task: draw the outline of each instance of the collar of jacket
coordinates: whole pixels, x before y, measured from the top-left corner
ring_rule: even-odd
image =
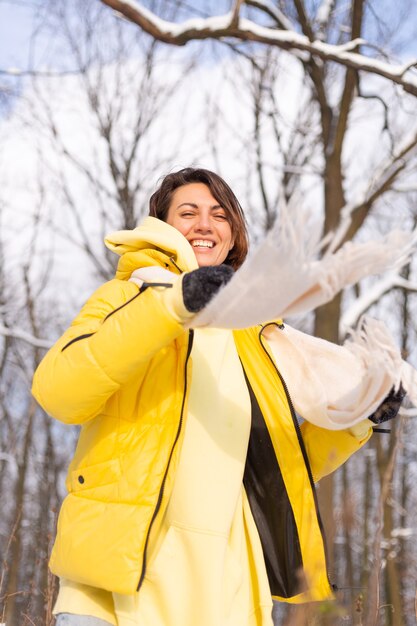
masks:
[[[155,265],[159,265],[176,273],[198,269],[198,264],[192,247],[184,236],[176,229],[163,221],[153,217],[146,217],[138,227],[132,230],[117,231],[108,235],[104,240],[107,247],[120,256],[116,273],[116,278],[124,280],[129,279],[132,272],[137,268]]]

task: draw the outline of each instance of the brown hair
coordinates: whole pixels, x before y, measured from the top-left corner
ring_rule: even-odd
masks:
[[[248,237],[246,223],[242,208],[237,198],[227,183],[218,175],[208,170],[199,168],[186,168],[177,172],[171,173],[164,177],[159,187],[150,198],[150,206],[149,215],[166,221],[173,194],[178,187],[192,183],[203,183],[209,188],[213,196],[225,211],[231,227],[234,244],[224,263],[231,266],[236,270],[241,266],[246,257],[248,250]]]

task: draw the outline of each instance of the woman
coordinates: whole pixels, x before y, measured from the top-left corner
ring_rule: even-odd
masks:
[[[287,391],[265,339],[265,328],[279,333],[280,322],[233,332],[220,329],[190,329],[194,317],[243,262],[247,253],[247,234],[241,206],[228,185],[217,175],[206,170],[188,168],[167,176],[150,200],[150,215],[139,228],[113,234],[105,243],[120,256],[116,278],[99,288],[41,363],[34,377],[33,393],[45,410],[61,421],[82,426],[79,442],[68,473],[68,494],[62,506],[50,567],[62,579],[55,611],[60,626],[99,624],[154,626],[272,626],[272,598],[294,603],[327,598],[332,592],[326,569],[324,546],[313,483],[336,468],[365,443],[373,431],[368,420],[352,429],[333,433],[306,422],[299,426]]]

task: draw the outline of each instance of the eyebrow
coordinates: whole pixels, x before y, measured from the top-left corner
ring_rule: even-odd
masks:
[[[198,209],[198,205],[194,203],[190,202],[184,202],[182,203],[176,207],[177,210],[184,206],[190,206],[190,207]],[[225,210],[220,204],[215,204],[217,205],[212,205],[210,208],[210,210],[220,209]]]

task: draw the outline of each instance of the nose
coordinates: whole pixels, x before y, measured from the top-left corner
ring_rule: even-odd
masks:
[[[195,225],[195,228],[196,232],[203,233],[211,233],[212,231],[212,221],[210,215],[207,213],[203,212],[199,214],[198,219]]]

